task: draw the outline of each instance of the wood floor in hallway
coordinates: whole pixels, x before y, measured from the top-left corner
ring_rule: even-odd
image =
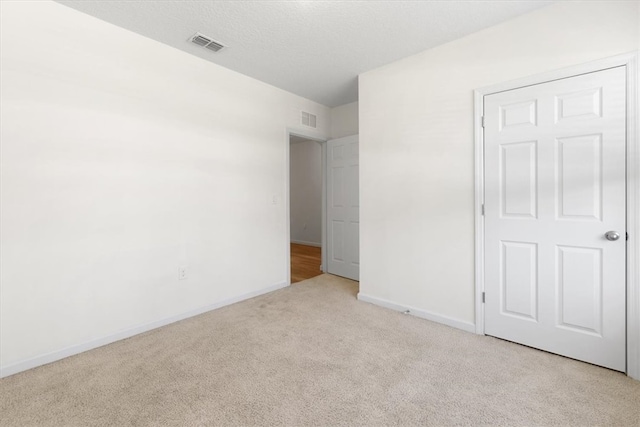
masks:
[[[318,276],[322,273],[320,269],[321,261],[321,248],[310,246],[291,243],[291,283],[295,283]]]

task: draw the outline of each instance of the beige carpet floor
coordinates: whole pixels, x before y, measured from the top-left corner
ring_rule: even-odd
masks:
[[[569,425],[640,426],[640,383],[619,373],[489,337],[482,337],[355,300],[358,283],[324,274],[291,287],[195,317],[73,357],[0,380],[0,426],[200,426],[305,425],[334,426],[418,425],[425,426],[466,425],[517,426]]]

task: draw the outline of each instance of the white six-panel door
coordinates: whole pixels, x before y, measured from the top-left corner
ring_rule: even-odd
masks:
[[[327,141],[327,250],[328,272],[337,275],[359,281],[359,162],[358,135],[331,140]]]
[[[620,67],[485,96],[485,333],[494,336],[621,371],[625,371],[625,114],[625,68]],[[619,235],[618,240],[607,240],[606,233],[612,231]]]

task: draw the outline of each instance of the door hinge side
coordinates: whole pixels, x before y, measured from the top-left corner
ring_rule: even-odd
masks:
[[[625,240],[627,241],[629,240],[629,236],[628,232],[625,232]]]
[[[481,116],[481,127],[484,128],[485,128],[485,116]]]
[[[485,206],[483,203],[481,206],[481,215],[484,216],[485,214]]]
[[[485,303],[485,292],[482,292],[482,303]]]

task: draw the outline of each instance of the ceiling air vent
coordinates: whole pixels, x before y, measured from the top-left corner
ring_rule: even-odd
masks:
[[[301,113],[301,124],[307,126],[314,128],[316,128],[316,115],[303,111]]]
[[[197,33],[190,38],[191,42],[199,46],[203,47],[212,51],[217,52],[224,48],[225,46],[209,37],[201,34]]]

